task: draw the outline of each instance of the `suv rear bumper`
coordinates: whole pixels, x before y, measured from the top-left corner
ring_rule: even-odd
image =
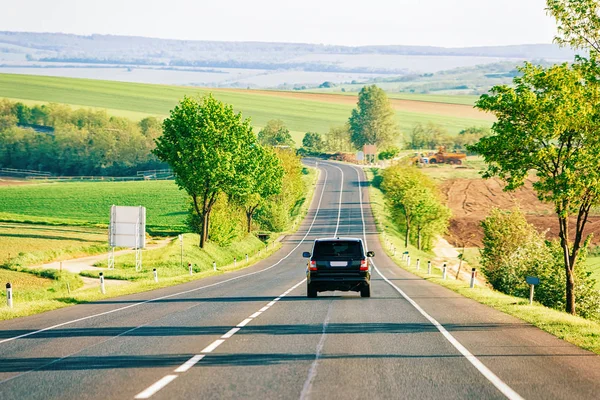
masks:
[[[366,271],[362,271],[358,273],[326,273],[315,271],[309,271],[307,275],[307,283],[312,286],[318,291],[331,291],[335,290],[344,291],[359,291],[365,287],[370,285],[370,272]]]

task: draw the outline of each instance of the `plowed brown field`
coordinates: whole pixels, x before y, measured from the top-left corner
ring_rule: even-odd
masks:
[[[503,182],[495,179],[451,179],[442,183],[442,190],[447,199],[447,203],[453,214],[447,239],[452,244],[457,247],[468,246],[482,246],[483,233],[480,223],[489,213],[492,208],[510,209],[517,205],[525,212],[527,220],[541,232],[547,232],[546,237],[549,239],[558,237],[559,228],[556,216],[551,205],[543,203],[538,200],[533,190],[531,181],[527,181],[524,187],[514,192],[503,192]],[[592,216],[588,222],[585,233],[594,233],[593,243],[600,244],[600,216]]]

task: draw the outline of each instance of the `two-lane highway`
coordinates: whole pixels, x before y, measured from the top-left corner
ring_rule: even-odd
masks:
[[[514,318],[481,305],[399,269],[383,252],[376,236],[363,171],[348,165],[320,162],[321,178],[309,212],[298,233],[286,237],[282,250],[251,268],[175,287],[83,305],[0,323],[0,398],[52,399],[215,398],[287,399],[354,398],[463,398],[594,399],[600,397],[600,358],[542,332]],[[375,254],[371,298],[360,298],[358,293],[326,292],[313,299],[306,299],[304,251],[310,251],[313,239],[330,236],[363,237]]]

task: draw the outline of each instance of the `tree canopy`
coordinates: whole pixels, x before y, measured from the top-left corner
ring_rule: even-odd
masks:
[[[600,3],[596,0],[547,0],[547,12],[555,18],[557,22],[558,35],[554,40],[561,45],[566,45],[576,49],[589,49],[594,51],[600,53]]]
[[[186,96],[171,112],[169,116],[163,123],[163,134],[156,142],[157,146],[154,152],[160,159],[170,164],[174,172],[178,186],[186,191],[192,197],[193,209],[199,218],[200,247],[204,247],[207,238],[211,211],[219,195],[246,191],[251,179],[246,175],[238,173],[249,156],[255,143],[255,138],[249,119],[243,119],[241,113],[235,114],[232,106],[224,104],[210,95],[198,100]]]
[[[392,107],[387,96],[383,90],[375,85],[363,87],[359,93],[357,108],[353,109],[349,121],[349,125],[350,139],[355,148],[360,149],[365,145],[375,145],[378,147],[383,147],[389,145],[394,145],[399,135],[399,129],[395,117],[395,112]]]
[[[284,146],[295,147],[295,143],[291,136],[289,129],[287,128],[282,120],[270,120],[263,129],[259,131],[258,137],[258,141],[261,145],[268,146]]]
[[[495,114],[497,119],[492,128],[493,134],[482,139],[470,148],[483,156],[488,166],[483,177],[497,176],[507,182],[506,190],[513,190],[522,185],[530,172],[538,177],[533,186],[540,200],[552,203],[557,214],[566,275],[567,312],[575,314],[574,271],[579,252],[585,241],[583,233],[591,208],[600,203],[600,107],[600,83],[597,77],[598,66],[596,62],[581,59],[572,65],[564,64],[545,68],[527,63],[519,69],[524,76],[514,78],[514,87],[498,86],[492,88],[489,95],[483,95],[476,104],[477,108]],[[577,217],[573,236],[569,223],[570,215]]]

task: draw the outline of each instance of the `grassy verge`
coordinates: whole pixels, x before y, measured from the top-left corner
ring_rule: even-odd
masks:
[[[113,270],[104,270],[105,277],[130,281],[127,285],[118,285],[110,281],[106,282],[106,294],[100,293],[99,287],[82,288],[83,283],[80,276],[64,272],[60,274],[57,270],[16,270],[0,269],[0,280],[13,283],[14,293],[14,308],[10,309],[6,306],[6,291],[0,291],[0,321],[44,312],[72,305],[102,300],[113,297],[142,292],[184,283],[244,268],[253,264],[269,256],[281,247],[280,242],[271,242],[267,245],[253,235],[249,235],[242,240],[225,247],[219,247],[209,242],[205,249],[199,249],[197,245],[199,238],[194,234],[184,234],[184,268],[181,267],[180,246],[177,240],[172,241],[167,247],[144,252],[144,271],[136,273],[134,255],[130,254],[117,257],[116,262],[117,268]],[[294,218],[294,230],[299,227],[299,222],[305,216],[315,191],[318,173],[310,168],[304,178],[309,183],[304,202],[300,205]],[[98,271],[86,271],[83,276],[98,278]],[[152,269],[157,268],[160,282],[154,282]],[[187,266],[188,261],[194,264],[194,274],[190,276]],[[213,270],[212,261],[217,261],[217,271]],[[245,254],[249,254],[249,261],[245,261]],[[66,285],[70,283],[70,292]],[[234,256],[239,261],[233,262]]]
[[[395,256],[389,245],[384,247],[389,256],[400,266],[410,272],[427,280],[450,289],[464,296],[503,312],[521,319],[563,340],[600,355],[600,323],[588,320],[556,310],[545,307],[537,303],[530,305],[528,299],[505,295],[486,287],[478,287],[471,289],[467,283],[455,280],[451,277],[443,281],[440,268],[434,268],[431,276],[423,266],[423,260],[434,259],[431,254],[418,252],[413,248],[408,249],[414,259],[422,257],[421,269],[417,271],[413,264],[410,268],[402,261],[401,252],[397,251]],[[391,243],[398,248],[403,248],[397,245],[403,242],[403,238],[385,209],[382,191],[370,184],[369,191],[373,211],[382,242]],[[372,181],[373,171],[367,171],[367,177]]]

